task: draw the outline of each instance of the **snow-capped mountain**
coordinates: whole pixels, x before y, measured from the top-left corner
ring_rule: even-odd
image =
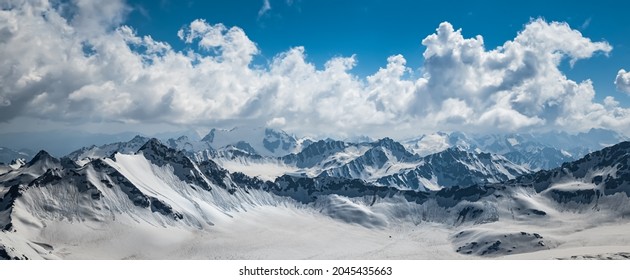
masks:
[[[630,196],[630,142],[623,142],[591,153],[576,161],[566,163],[557,168],[549,170],[545,170],[530,174],[525,175],[508,182],[510,183],[534,187],[538,192],[547,189],[551,185],[565,185],[557,189],[570,190],[571,188],[566,186],[567,182],[574,185],[576,193],[591,193],[591,199],[602,194],[611,194],[623,192]],[[575,182],[583,184],[577,187]]]
[[[578,158],[584,154],[578,153],[572,154],[566,151],[567,146],[559,146],[551,142],[541,143],[539,137],[529,134],[510,134],[506,135],[486,135],[475,138],[473,145],[476,149],[491,153],[500,154],[515,163],[530,169],[535,170],[548,169],[556,167],[564,163]],[[588,152],[591,148],[583,150]]]
[[[129,141],[125,142],[119,142],[97,146],[93,145],[89,147],[85,147],[75,151],[67,155],[67,157],[82,165],[90,161],[91,159],[108,157],[116,153],[129,154],[133,154],[149,140],[149,138],[137,135]]]
[[[261,127],[236,127],[230,130],[216,129],[212,129],[201,141],[209,144],[212,148],[216,150],[232,146],[246,152],[263,156],[274,157],[282,156],[299,151],[301,148],[300,141],[294,137],[281,130],[277,130]]]
[[[452,151],[421,157],[408,151],[403,145],[389,138],[384,138],[373,142],[351,143],[332,140],[321,140],[313,143],[298,153],[276,158],[265,157],[236,148],[192,153],[191,157],[198,161],[211,159],[232,172],[240,172],[267,180],[272,180],[285,174],[312,177],[323,176],[362,180],[368,182],[405,189],[438,189],[455,185],[464,186],[476,183],[497,182],[513,178],[530,170],[514,164],[502,156],[467,152],[455,147],[458,156],[446,156],[454,153]]]
[[[445,187],[460,186],[468,186],[476,184],[493,183],[505,181],[530,172],[529,170],[513,163],[501,156],[487,153],[480,153],[468,152],[458,147],[454,147],[438,153],[429,155],[423,158],[421,163],[412,168],[406,169],[394,174],[378,178],[377,183],[388,186],[393,186],[404,189],[425,190],[438,190]]]
[[[310,145],[298,153],[285,156],[282,159],[285,163],[294,165],[298,168],[305,169],[314,168],[317,170],[324,170],[333,167],[338,167],[358,157],[369,149],[370,145],[366,144],[361,144],[347,143],[342,141],[330,140],[320,140]]]
[[[18,151],[8,148],[4,147],[0,147],[0,164],[7,164],[20,159],[25,160],[27,161],[31,159],[35,153],[34,152],[27,149],[21,149]]]
[[[564,132],[530,133],[495,134],[485,135],[470,135],[459,132],[444,133],[440,132],[402,141],[403,145],[415,153],[421,155],[427,155],[445,150],[451,147],[457,147],[470,152],[483,152],[501,155],[513,162],[531,170],[540,170],[558,167],[563,163],[578,159],[588,153],[629,139],[626,137],[613,131],[601,129],[592,129],[587,132],[573,135]]]
[[[401,143],[409,150],[421,156],[425,156],[441,152],[452,147],[457,147],[467,150],[474,149],[474,140],[468,137],[466,134],[457,132],[448,133],[442,132],[436,132],[436,133],[424,135],[415,138],[404,140]]]
[[[83,166],[73,165],[73,161],[67,158],[57,159],[42,150],[25,166],[0,175],[0,227],[7,231],[20,233],[13,236],[9,244],[0,242],[0,250],[17,258],[27,257],[56,258],[46,252],[46,246],[29,240],[28,233],[44,229],[46,221],[65,221],[83,223],[106,223],[121,220],[141,220],[153,225],[170,225],[180,222],[191,228],[212,225],[212,220],[220,218],[224,211],[258,203],[269,196],[264,194],[252,196],[250,191],[242,190],[234,183],[229,174],[211,162],[194,163],[181,152],[164,146],[155,139],[150,139],[134,154],[115,153],[107,158],[91,158]],[[7,236],[0,235],[3,242]],[[22,254],[11,253],[18,251]]]
[[[251,233],[252,224],[260,220],[270,234],[258,230],[257,243],[277,235],[273,225],[282,225],[282,231],[296,231],[304,235],[304,218],[316,225],[308,229],[328,242],[340,237],[321,235],[333,228],[342,227],[346,234],[355,234],[359,228],[347,228],[345,224],[357,224],[379,235],[396,226],[397,233],[424,229],[423,222],[447,226],[437,231],[452,231],[445,240],[451,247],[439,247],[448,256],[498,256],[529,253],[548,252],[562,246],[565,236],[574,229],[584,232],[585,227],[614,222],[618,224],[630,210],[628,195],[630,188],[630,142],[621,143],[590,154],[579,160],[552,170],[523,175],[504,182],[455,186],[438,190],[406,190],[367,183],[363,180],[329,176],[325,173],[315,177],[283,175],[272,181],[265,181],[238,173],[231,173],[212,161],[194,162],[183,152],[168,147],[155,139],[150,139],[133,154],[116,153],[104,158],[91,158],[81,167],[68,158],[57,159],[42,150],[29,162],[0,176],[0,255],[6,258],[42,258],[51,259],[67,257],[123,257],[140,252],[156,252],[143,257],[173,256],[171,252],[190,258],[203,251],[220,256],[228,251],[203,249],[229,245],[229,251],[240,250],[236,242],[245,242],[239,228]],[[454,168],[440,171],[453,177],[463,168],[487,166],[504,161],[503,157],[487,154],[473,154],[454,147],[421,159],[435,171],[441,168]],[[364,154],[353,159],[363,162],[389,156],[401,162],[418,160],[417,156],[407,153],[392,139],[382,139],[369,145]],[[320,148],[346,150],[353,145],[322,141]],[[287,245],[313,252],[298,241]],[[182,251],[172,251],[164,242],[186,248]],[[438,163],[456,160],[455,167],[442,166]],[[198,243],[198,240],[217,240],[224,243]],[[201,252],[188,247],[189,242],[201,247]],[[325,243],[317,243],[317,250],[336,247],[326,247]],[[291,227],[283,222],[288,219],[289,223],[298,222],[299,227]],[[360,238],[371,247],[382,246]],[[614,236],[608,236],[608,242],[619,242]],[[273,245],[284,247],[286,240]],[[138,241],[137,234],[142,234],[144,241]],[[200,236],[191,241],[185,236]],[[387,161],[374,161],[376,165]]]
[[[365,181],[373,181],[384,176],[397,173],[401,170],[413,167],[420,161],[420,157],[409,152],[399,143],[389,138],[384,138],[370,144],[372,146],[361,155],[349,161],[338,167],[334,167],[329,169],[325,169],[322,173],[328,176],[335,177],[339,177],[355,179],[361,179]]]

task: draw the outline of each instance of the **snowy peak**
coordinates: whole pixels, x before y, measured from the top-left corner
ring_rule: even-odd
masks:
[[[501,156],[488,153],[475,153],[469,152],[457,147],[455,148],[450,148],[440,153],[428,156],[424,158],[427,164],[431,166],[434,173],[442,186],[465,186],[479,183],[492,182],[498,182],[514,178],[530,171],[513,163]]]
[[[138,154],[142,154],[146,159],[157,166],[161,167],[169,165],[173,168],[174,175],[183,181],[200,187],[206,190],[211,190],[211,187],[201,174],[202,172],[197,165],[190,160],[183,152],[170,148],[163,144],[157,138],[152,138],[138,150]]]
[[[414,155],[407,151],[405,147],[401,144],[397,142],[390,138],[385,138],[381,139],[374,143],[374,147],[381,147],[388,150],[389,151],[399,159],[408,158],[412,158],[415,156]]]
[[[321,140],[311,144],[298,153],[296,154],[291,154],[283,157],[283,161],[288,164],[293,164],[300,168],[310,168],[327,161],[334,160],[335,155],[339,155],[344,152],[348,148],[358,146],[340,141]]]
[[[207,142],[211,142],[210,143],[214,142],[214,140],[215,134],[217,130],[218,129],[212,128],[209,133],[202,138],[201,141]]]
[[[300,146],[297,139],[283,131],[260,127],[237,127],[230,130],[212,129],[201,141],[209,144],[214,149],[219,149],[231,146],[236,147],[249,153],[272,157],[279,157],[298,152]]]
[[[402,169],[411,167],[419,161],[419,157],[410,153],[399,143],[389,138],[384,138],[372,143],[365,143],[360,151],[365,150],[361,155],[340,166],[327,169],[323,174],[327,176],[360,179],[367,181],[373,181],[381,177],[399,172]]]
[[[464,149],[470,150],[474,148],[473,140],[469,138],[466,134],[458,132],[447,133],[443,132],[439,132],[431,134],[425,135],[420,137],[404,141],[402,142],[406,148],[421,156],[425,156],[443,151],[451,147],[460,147]]]
[[[481,171],[488,175],[494,174],[496,181],[503,181],[529,172],[529,170],[513,163],[504,157],[500,155],[488,153],[479,153],[469,152],[457,147],[455,148],[451,148],[441,153],[425,157],[426,161],[435,165],[442,165],[446,166],[450,164],[461,164],[467,167]]]
[[[263,142],[265,148],[273,153],[277,151],[290,151],[295,150],[297,141],[294,137],[290,136],[283,131],[279,131],[267,128],[266,127]]]
[[[52,157],[49,153],[44,150],[40,150],[32,159],[29,163],[29,165],[31,165],[38,161],[43,160],[49,159],[53,159],[55,157]]]
[[[133,154],[137,152],[139,148],[145,144],[150,138],[138,135],[137,135],[129,141],[125,142],[119,142],[98,146],[85,147],[70,153],[67,157],[73,160],[80,165],[83,165],[87,163],[92,159],[108,157],[116,153],[129,154]]]
[[[140,147],[138,151],[152,151],[157,152],[170,150],[167,146],[162,144],[157,138],[150,138],[149,140]]]
[[[143,146],[139,148],[137,153],[143,155],[143,156],[157,165],[162,166],[167,163],[171,162],[175,162],[182,163],[186,165],[192,165],[192,162],[180,151],[170,148],[163,144],[156,138],[152,138],[143,145]]]
[[[148,138],[143,136],[137,135],[129,141],[123,144],[122,146],[126,148],[131,148],[142,145],[148,141]]]
[[[13,160],[12,160],[10,164],[8,165],[13,169],[17,169],[27,164],[24,159],[20,158],[18,158]]]
[[[31,159],[34,153],[35,152],[25,149],[23,149],[19,150],[19,151],[4,147],[0,147],[0,164],[8,164],[18,159],[29,160]]]
[[[407,169],[395,174],[389,175],[378,179],[377,183],[388,186],[392,186],[404,189],[427,190],[438,190],[445,187],[462,186],[468,186],[483,183],[495,183],[507,180],[529,172],[530,171],[511,162],[500,155],[495,155],[487,153],[475,153],[466,151],[458,147],[450,148],[438,153],[429,155],[421,159],[420,163],[413,168]]]
[[[424,156],[440,152],[452,147],[457,147],[470,152],[483,152],[502,155],[511,161],[528,169],[533,170],[551,169],[559,166],[563,163],[577,159],[588,153],[622,141],[628,140],[628,138],[614,131],[602,129],[592,129],[588,132],[571,135],[564,132],[528,133],[493,134],[481,135],[469,135],[458,132],[441,132],[429,134],[402,142],[406,148],[419,155]]]
[[[40,150],[27,165],[29,167],[38,165],[41,166],[50,166],[57,165],[61,162],[58,159],[52,156],[47,152],[43,150]]]

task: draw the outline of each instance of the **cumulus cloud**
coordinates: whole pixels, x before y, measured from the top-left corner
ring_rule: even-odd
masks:
[[[98,16],[95,2],[81,1],[66,7],[43,0],[24,1],[17,1],[0,11],[0,105],[0,121],[5,122],[23,116],[68,122],[159,123],[196,126],[234,126],[245,122],[282,128],[303,135],[343,137],[362,134],[376,137],[417,134],[425,131],[450,130],[499,132],[539,129],[577,131],[595,127],[604,127],[622,130],[630,127],[630,111],[609,96],[601,104],[594,101],[595,92],[589,80],[579,82],[568,79],[558,68],[563,59],[573,63],[599,53],[608,54],[612,48],[607,42],[594,42],[564,23],[531,20],[512,40],[495,49],[486,51],[482,35],[467,39],[447,21],[422,41],[424,62],[422,70],[415,74],[406,66],[407,60],[401,55],[391,56],[377,72],[364,78],[350,74],[358,62],[356,57],[333,57],[320,69],[307,60],[307,51],[302,47],[295,47],[276,55],[268,65],[252,65],[253,59],[260,51],[241,28],[196,19],[176,34],[188,47],[183,51],[174,50],[168,43],[156,41],[151,36],[138,36],[132,27],[121,25],[128,7],[121,1],[110,1]],[[616,86],[628,86],[627,72],[620,71]]]
[[[617,75],[615,80],[615,84],[616,86],[619,91],[624,92],[630,94],[630,72],[625,71],[625,69],[620,69]]]
[[[426,87],[421,89],[421,97],[416,99],[418,111],[422,112],[422,108],[440,108],[441,112],[454,106],[444,106],[454,98],[461,101],[458,107],[466,106],[466,110],[471,110],[464,124],[476,126],[484,130],[492,130],[497,129],[510,131],[543,126],[549,129],[578,130],[591,125],[599,125],[597,119],[590,119],[594,110],[603,110],[601,105],[593,103],[594,91],[591,82],[587,80],[579,83],[568,79],[558,68],[561,61],[568,58],[571,63],[590,57],[596,52],[609,53],[612,47],[607,42],[594,42],[572,29],[565,23],[553,22],[549,23],[541,19],[530,21],[514,39],[493,50],[485,50],[482,36],[466,39],[461,34],[461,30],[455,30],[450,23],[444,22],[437,28],[436,33],[428,36],[422,42],[426,49],[424,53]],[[448,125],[449,121],[442,122]]]

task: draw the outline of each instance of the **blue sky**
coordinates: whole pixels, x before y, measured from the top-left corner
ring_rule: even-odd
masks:
[[[534,1],[513,4],[505,1],[472,1],[452,2],[424,1],[238,0],[234,1],[36,0],[15,0],[0,5],[0,98],[0,131],[23,132],[70,128],[90,132],[138,132],[149,134],[181,130],[209,131],[212,127],[227,128],[246,125],[273,127],[303,136],[341,138],[362,135],[401,138],[439,131],[487,133],[564,131],[574,133],[602,127],[630,135],[630,25],[624,16],[630,4],[611,1],[584,2]]]
[[[578,1],[570,4],[565,1],[529,1],[520,4],[509,1],[414,1],[352,0],[348,1],[328,0],[269,0],[270,9],[260,15],[264,0],[209,1],[129,1],[133,9],[126,22],[137,30],[139,34],[150,35],[156,39],[169,42],[173,47],[182,49],[186,47],[177,36],[177,31],[183,26],[196,19],[205,19],[210,23],[223,23],[228,26],[240,26],[259,47],[262,53],[253,62],[264,66],[275,55],[295,46],[304,46],[309,60],[321,68],[331,57],[357,55],[358,64],[352,72],[364,77],[377,71],[390,55],[403,54],[409,67],[416,68],[422,67],[422,53],[425,49],[420,43],[422,39],[433,32],[441,22],[448,21],[467,38],[482,35],[487,49],[493,49],[512,39],[533,18],[541,17],[548,21],[565,22],[591,40],[604,40],[610,43],[613,49],[608,56],[600,55],[578,62],[573,68],[564,62],[561,68],[568,77],[575,80],[592,79],[597,92],[615,96],[622,104],[629,105],[630,99],[627,95],[618,93],[613,82],[618,69],[630,67],[630,25],[625,19],[630,5],[619,1]],[[603,99],[604,94],[597,94],[597,100]]]

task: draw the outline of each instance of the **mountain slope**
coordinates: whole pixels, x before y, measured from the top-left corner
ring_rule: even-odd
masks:
[[[540,191],[555,183],[563,183],[567,181],[576,181],[590,185],[589,190],[594,195],[596,191],[606,194],[611,194],[622,192],[630,195],[630,142],[623,142],[589,154],[578,160],[563,164],[561,167],[546,171],[542,171],[520,177],[507,183],[533,186],[536,190]]]
[[[424,157],[421,163],[413,168],[401,171],[401,172],[379,178],[376,182],[383,185],[392,186],[404,189],[425,190],[438,190],[445,187],[460,186],[469,186],[474,184],[491,183],[495,183],[507,180],[529,172],[530,171],[513,163],[501,156],[484,153],[471,153],[458,148],[450,148],[444,151]]]
[[[46,221],[67,221],[104,223],[120,219],[142,220],[152,225],[176,225],[181,223],[187,227],[202,227],[213,224],[212,220],[219,217],[226,211],[262,203],[268,204],[273,203],[266,192],[261,192],[257,195],[252,194],[252,190],[244,190],[234,183],[229,174],[211,162],[204,162],[198,165],[189,160],[182,152],[168,148],[152,138],[133,155],[117,153],[108,158],[92,160],[80,167],[63,164],[66,160],[59,160],[42,151],[27,165],[17,170],[1,176],[0,225],[6,231],[15,231],[28,238],[30,234],[44,229]],[[27,242],[30,247],[43,248],[35,243]]]
[[[373,181],[384,176],[397,173],[402,169],[409,168],[414,166],[421,160],[418,156],[410,153],[399,143],[389,138],[384,138],[372,143],[370,148],[360,156],[338,167],[334,167],[323,171],[326,176],[339,177],[354,179],[361,179],[365,181]]]

